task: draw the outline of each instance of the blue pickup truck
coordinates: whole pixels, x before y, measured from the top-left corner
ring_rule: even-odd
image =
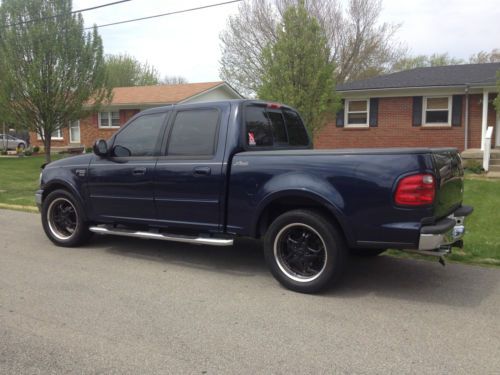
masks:
[[[60,246],[78,246],[88,240],[93,233],[125,236],[219,246],[231,246],[235,237],[250,237],[263,240],[266,261],[274,277],[286,287],[299,292],[315,292],[335,282],[341,275],[348,253],[374,257],[389,248],[442,257],[454,246],[461,246],[465,219],[473,210],[463,204],[463,170],[457,149],[410,148],[314,150],[299,114],[289,106],[252,100],[236,100],[219,102],[167,106],[143,111],[134,117],[110,139],[96,141],[93,153],[52,162],[43,169],[36,200],[42,214],[43,229],[51,241]]]

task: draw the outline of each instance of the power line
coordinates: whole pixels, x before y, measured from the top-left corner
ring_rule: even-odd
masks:
[[[156,18],[177,14],[190,12],[204,9],[209,8],[221,6],[233,3],[240,2],[244,0],[232,0],[234,1],[229,1],[212,4],[193,8],[176,11],[154,15],[138,18],[120,21],[106,24],[89,27],[85,28],[86,30],[91,29],[95,27],[100,28],[133,22]]]
[[[67,14],[68,13],[62,13],[51,16],[45,17],[29,20],[22,22],[10,24],[6,25],[0,28],[6,28],[11,27],[18,26],[31,23],[38,22],[61,17]],[[120,1],[116,1],[96,6],[73,11],[69,12],[69,14],[71,14],[80,13],[97,9],[111,6],[120,4],[122,3],[132,1],[130,0],[118,0]]]

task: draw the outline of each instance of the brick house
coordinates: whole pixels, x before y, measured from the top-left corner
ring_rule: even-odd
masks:
[[[488,125],[495,128],[491,147],[500,147],[500,117],[491,102],[497,97],[496,74],[500,69],[500,63],[489,63],[419,68],[339,85],[337,89],[342,98],[344,105],[332,123],[327,124],[315,138],[315,147],[320,148],[423,147],[455,147],[462,151],[469,149],[484,149],[485,136]]]
[[[182,103],[190,103],[243,98],[231,86],[224,82],[208,82],[201,83],[128,87],[113,88],[113,96],[110,102],[102,106],[100,112],[93,114],[55,132],[52,137],[52,146],[53,150],[75,147],[91,147],[98,138],[107,139],[132,117],[142,110],[163,105]],[[31,131],[30,138],[32,145],[44,146],[40,136]]]

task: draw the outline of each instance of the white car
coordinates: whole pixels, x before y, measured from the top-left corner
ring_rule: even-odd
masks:
[[[26,141],[23,140],[12,136],[4,134],[0,134],[0,149],[4,149],[5,148],[8,150],[17,150],[18,146],[21,150],[24,150],[27,146]]]

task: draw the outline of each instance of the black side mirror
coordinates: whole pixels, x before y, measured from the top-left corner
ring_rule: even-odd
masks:
[[[107,143],[104,139],[100,139],[96,141],[93,147],[93,152],[97,155],[103,157],[107,156],[108,154],[108,147]]]

